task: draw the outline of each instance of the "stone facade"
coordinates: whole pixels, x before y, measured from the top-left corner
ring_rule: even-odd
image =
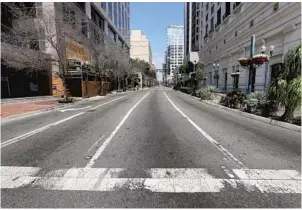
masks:
[[[216,71],[219,75],[218,84],[218,89],[222,91],[233,91],[233,81],[231,75],[232,72],[239,70],[240,74],[239,79],[239,89],[246,91],[248,87],[248,70],[241,68],[238,61],[239,57],[250,57],[250,37],[254,34],[256,38],[255,47],[255,54],[261,53],[261,48],[264,44],[268,50],[270,45],[274,45],[274,50],[269,62],[256,69],[255,90],[263,90],[268,86],[273,65],[282,62],[286,53],[294,46],[301,42],[301,3],[286,2],[274,3],[253,3],[243,2],[237,5],[234,1],[230,3],[230,14],[226,16],[226,3],[213,2],[209,2],[206,10],[206,3],[202,3],[200,16],[202,26],[200,32],[201,37],[199,55],[200,59],[205,65],[205,77],[207,77],[207,85],[216,85],[216,81],[213,77]],[[214,21],[214,28],[211,27],[212,17]],[[220,21],[216,15],[221,14]],[[208,19],[206,22],[206,15],[208,15]],[[219,68],[216,67],[219,63]],[[216,68],[212,65],[215,64]]]
[[[150,43],[147,37],[143,34],[141,30],[132,30],[131,33],[130,44],[131,42],[130,57],[133,59],[138,59],[143,60],[147,62],[151,65],[152,65],[152,51]]]

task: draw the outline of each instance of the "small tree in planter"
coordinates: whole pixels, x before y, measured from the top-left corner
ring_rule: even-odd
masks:
[[[280,78],[279,82],[272,83],[269,89],[269,97],[271,100],[275,100],[280,103],[284,106],[285,110],[284,114],[281,116],[281,120],[291,122],[294,117],[293,114],[295,110],[301,106],[301,88],[302,84],[301,73],[301,43],[288,52],[284,60],[284,65],[281,65],[282,71],[278,71],[278,78]]]

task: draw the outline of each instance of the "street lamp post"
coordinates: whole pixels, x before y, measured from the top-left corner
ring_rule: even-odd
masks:
[[[261,50],[262,54],[254,56],[255,44],[255,35],[253,35],[252,37],[251,35],[250,54],[250,58],[241,58],[238,60],[242,68],[248,68],[249,72],[248,87],[247,93],[249,94],[254,91],[255,88],[254,87],[256,72],[256,68],[260,66],[264,63],[268,62],[268,56],[265,54],[266,48],[264,44],[261,48]],[[270,55],[271,57],[274,49],[274,47],[272,44],[270,47]]]
[[[268,70],[266,67],[265,71],[265,75],[264,86],[264,90],[266,90],[266,86],[267,76]],[[269,49],[269,53],[271,57],[273,55],[274,47],[272,44]],[[266,53],[266,48],[264,44],[263,45],[261,49],[262,54]],[[268,62],[268,67],[269,65],[269,60]]]
[[[214,75],[213,77],[216,81],[216,87],[218,88],[219,74],[218,75],[219,67],[219,63],[215,64],[216,63],[213,63]]]

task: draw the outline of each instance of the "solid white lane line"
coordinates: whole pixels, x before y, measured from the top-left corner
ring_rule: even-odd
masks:
[[[80,110],[92,107],[90,106],[85,106],[87,107],[75,108],[63,109],[59,110],[60,112],[73,111]]]
[[[81,112],[81,113],[76,114],[66,118],[53,123],[47,125],[42,127],[29,132],[19,136],[13,138],[6,141],[2,143],[1,144],[1,148],[2,148],[11,144],[15,143],[33,135],[49,128],[53,126],[55,126],[62,123],[72,119],[78,116],[83,114],[85,112]]]
[[[98,108],[105,105],[113,102],[122,98],[126,97],[127,96],[123,96],[118,98],[117,98],[110,101],[104,103],[91,108],[89,109],[92,110]]]
[[[143,98],[138,101],[127,113],[116,127],[114,130],[107,138],[103,143],[101,146],[90,160],[85,167],[86,168],[91,168],[102,153],[106,147],[110,142],[114,136],[118,131],[120,128],[124,123],[134,109],[138,106],[140,102],[146,98],[148,96],[149,92],[143,96]]]
[[[203,130],[193,121],[178,108],[167,95],[164,91],[164,94],[168,100],[177,111],[193,125],[200,133],[204,136],[220,151],[231,160],[233,160],[236,164],[242,168],[246,168],[246,166],[239,160],[226,149],[215,140],[208,134]]]
[[[101,138],[100,138],[91,146],[87,152],[89,152],[94,148],[97,143],[103,139],[104,135],[102,135]]]

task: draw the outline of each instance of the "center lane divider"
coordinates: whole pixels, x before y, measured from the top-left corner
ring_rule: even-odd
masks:
[[[103,143],[101,146],[93,156],[90,160],[85,167],[86,168],[91,168],[102,153],[106,147],[107,146],[118,131],[125,122],[134,109],[148,96],[150,92],[149,92],[143,96],[144,97],[140,99],[127,113],[120,122],[115,128],[113,131],[107,138]]]

